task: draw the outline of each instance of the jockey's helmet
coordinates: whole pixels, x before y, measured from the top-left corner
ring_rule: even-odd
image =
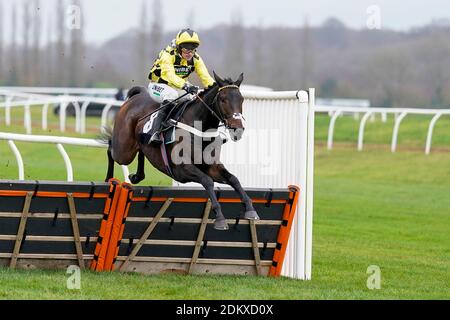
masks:
[[[186,29],[182,29],[177,35],[175,41],[176,45],[179,49],[184,48],[191,50],[193,50],[197,48],[200,44],[200,40],[198,34],[194,31],[188,28]]]

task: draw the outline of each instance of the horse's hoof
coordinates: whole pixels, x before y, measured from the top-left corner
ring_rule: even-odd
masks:
[[[214,222],[214,229],[219,230],[228,230],[229,228],[229,227],[225,219],[219,219],[221,220],[216,219]]]
[[[258,220],[260,219],[256,211],[252,210],[254,211],[249,211],[245,212],[244,217],[246,218],[244,219],[253,220]]]
[[[130,174],[129,177],[129,179],[132,184],[136,184],[142,181],[145,177],[141,177],[135,174]]]

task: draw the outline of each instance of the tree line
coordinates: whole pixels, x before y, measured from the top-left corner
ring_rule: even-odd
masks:
[[[293,90],[301,88],[316,87],[319,97],[330,98],[355,98],[370,99],[372,105],[390,107],[427,107],[450,108],[450,23],[441,20],[422,27],[403,32],[388,30],[350,29],[337,19],[331,18],[319,26],[310,26],[307,19],[300,22],[301,26],[296,28],[255,26],[246,28],[240,11],[236,8],[229,23],[197,30],[202,40],[199,51],[211,72],[215,71],[222,76],[235,78],[243,71],[245,76],[244,83],[269,87],[278,90]],[[50,17],[44,17],[39,10],[42,0],[30,0],[14,5],[11,18],[11,41],[5,45],[3,10],[0,1],[0,85],[38,86],[97,86],[130,87],[134,85],[146,85],[148,72],[159,51],[169,44],[179,30],[165,30],[162,17],[163,1],[153,0],[151,6],[144,0],[138,18],[139,27],[117,36],[100,45],[86,43],[83,25],[78,29],[71,29],[66,26],[67,6],[72,3],[83,9],[79,0],[59,0]],[[186,26],[195,29],[195,14],[193,10],[185,15]],[[43,30],[44,20],[47,27]]]

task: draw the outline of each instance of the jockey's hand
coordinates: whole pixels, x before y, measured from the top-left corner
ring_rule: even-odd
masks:
[[[199,87],[196,86],[188,83],[186,82],[183,87],[182,89],[186,91],[188,93],[193,94],[197,94],[199,90]]]

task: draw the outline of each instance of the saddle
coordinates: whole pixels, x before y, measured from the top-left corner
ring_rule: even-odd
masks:
[[[168,114],[162,123],[162,128],[161,132],[163,133],[164,137],[164,144],[170,144],[175,142],[175,130],[176,128],[174,124],[180,119],[184,112],[187,107],[195,101],[192,100],[188,100],[181,102],[172,107]],[[175,121],[170,120],[176,120]]]
[[[163,131],[174,127],[173,123],[168,120],[172,120],[172,119],[176,121],[180,120],[181,117],[188,106],[194,102],[193,100],[188,100],[175,104],[172,108],[167,114],[166,118],[164,119],[162,123],[163,129],[162,128]]]
[[[176,131],[177,127],[190,132],[198,136],[209,138],[214,138],[220,136],[222,137],[222,143],[226,143],[228,140],[224,132],[206,133],[199,131],[192,127],[183,124],[179,122],[180,119],[187,107],[193,103],[193,100],[188,100],[179,103],[172,107],[167,113],[166,117],[162,120],[160,132],[162,136],[160,140],[163,140],[165,145],[176,142]],[[150,129],[152,120],[151,118],[144,126],[143,131],[140,135],[140,141],[144,144],[148,144],[152,133],[147,133]],[[147,128],[147,123],[149,125]]]
[[[165,144],[169,144],[175,142],[175,124],[181,117],[185,110],[193,101],[191,100],[186,100],[171,106],[167,113],[166,118],[162,119],[160,132],[163,134],[164,142]],[[141,143],[148,144],[152,134],[148,132],[152,126],[153,121],[152,117],[156,116],[156,113],[151,115],[151,116],[145,125],[144,124],[143,132],[139,134]]]

